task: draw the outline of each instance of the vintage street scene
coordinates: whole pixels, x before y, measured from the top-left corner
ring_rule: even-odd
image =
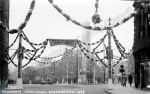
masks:
[[[150,0],[0,0],[0,94],[150,94]]]

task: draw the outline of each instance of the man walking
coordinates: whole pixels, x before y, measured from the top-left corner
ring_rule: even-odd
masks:
[[[131,74],[130,74],[128,78],[130,86],[132,85],[132,82],[133,78]]]

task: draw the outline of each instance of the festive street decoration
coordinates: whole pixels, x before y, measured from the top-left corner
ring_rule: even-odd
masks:
[[[112,35],[115,42],[116,46],[117,47],[119,52],[120,52],[121,56],[127,58],[127,57],[129,54],[130,53],[125,53],[125,49],[119,42],[114,34],[113,30],[112,33]]]
[[[8,52],[6,52],[5,59],[8,63],[9,65],[11,62],[14,63],[13,60],[17,54],[18,52],[18,48],[11,57],[9,56]]]
[[[19,36],[19,34],[17,34],[17,35],[13,42],[6,50],[7,53],[9,49],[10,48],[14,45],[17,40]]]
[[[91,52],[84,47],[83,48],[82,44],[78,43],[79,46],[82,52],[84,51],[88,52],[92,54],[99,53],[103,52],[105,50],[103,50],[96,52]]]
[[[96,27],[88,26],[84,25],[79,22],[78,22],[75,20],[71,19],[71,17],[63,12],[58,6],[53,3],[53,0],[48,0],[57,11],[64,16],[67,20],[68,21],[70,21],[75,24],[84,28],[92,30],[99,30],[99,31],[103,30],[107,30],[109,28],[114,28],[126,22],[130,19],[135,16],[135,13],[131,13],[130,16],[129,16],[125,18],[121,21],[115,24],[110,27],[105,26],[101,27],[94,26]],[[94,19],[98,19],[98,20],[93,23],[98,23],[100,19],[99,19],[99,15],[95,14],[93,18]]]
[[[38,58],[33,58],[33,60],[39,63],[46,64],[58,63],[59,62],[65,58],[69,55],[70,55],[73,49],[74,49],[73,47],[70,51],[69,49],[69,52],[67,52],[58,56],[52,57],[47,57],[49,58],[43,57],[39,57],[46,60],[51,60],[59,57],[62,56],[62,58],[61,59],[56,61],[55,59],[52,63],[51,61],[45,62],[40,61],[36,60]],[[25,51],[25,54],[28,56],[25,56],[25,59],[28,59],[32,56],[28,55],[31,53]]]
[[[100,39],[100,40],[93,43],[86,43],[79,40],[77,41],[85,45],[89,45],[88,46],[97,44],[101,42],[107,34],[105,34],[103,38]]]
[[[95,14],[92,16],[92,21],[94,24],[98,24],[102,21],[99,14],[98,13],[98,1],[100,0],[96,0],[95,8],[96,8]]]
[[[24,21],[19,27],[18,29],[20,30],[24,30],[23,29],[26,25],[30,18],[32,14],[33,10],[35,6],[35,0],[32,0],[30,7],[30,9],[27,15],[26,16],[25,20]]]

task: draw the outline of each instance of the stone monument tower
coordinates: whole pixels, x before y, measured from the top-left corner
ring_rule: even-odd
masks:
[[[90,61],[86,56],[85,58],[84,53],[82,53],[82,71],[85,72],[81,75],[83,75],[82,78],[82,83],[85,83],[83,84],[88,83],[88,75],[86,74],[90,73],[91,69],[90,65]],[[86,43],[91,43],[91,35],[90,30],[83,28],[82,31],[82,41]],[[84,45],[84,46],[87,50],[91,51],[91,46],[87,45]],[[90,24],[91,23],[86,21],[82,24],[89,26]],[[91,57],[90,54],[91,53],[84,52],[90,57]]]

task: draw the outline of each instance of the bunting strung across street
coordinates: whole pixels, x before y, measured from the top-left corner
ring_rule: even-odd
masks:
[[[74,48],[70,49],[72,50],[68,50],[68,52],[66,52],[63,54],[58,56],[45,58],[43,57],[42,59],[48,60],[49,58],[49,60],[54,59],[61,56],[63,57],[61,59],[56,61],[57,60],[52,61],[54,62],[50,61],[45,62],[47,61],[43,62],[45,61],[39,61],[34,58],[33,60],[39,63],[46,64],[58,63],[59,62],[64,59],[69,55],[70,55],[72,51]],[[30,53],[25,51],[25,54],[28,56],[25,56],[25,59],[28,59],[32,57],[28,54]]]
[[[78,45],[79,47],[86,57],[92,61],[97,61],[95,62],[99,61],[101,60],[95,60],[94,59],[89,57],[86,53],[85,54],[83,48],[82,50],[82,45],[78,44],[80,45]],[[104,59],[100,59],[102,60]],[[92,52],[91,51],[91,53],[92,53]],[[93,52],[93,54],[94,54],[94,53]]]
[[[13,60],[17,54],[18,52],[18,48],[11,57],[10,57],[8,53],[6,51],[5,59],[8,63],[9,65],[11,62],[14,63]]]
[[[106,36],[108,34],[105,34],[103,38],[102,38],[98,41],[94,43],[86,43],[79,40],[78,41],[83,44],[86,45],[94,45],[100,43],[102,40],[103,42],[103,40]]]
[[[24,26],[25,27],[31,16],[34,8],[35,6],[35,0],[32,0],[28,14],[27,14],[25,19],[23,23],[20,25],[18,29],[21,30],[23,30]]]
[[[93,54],[97,53],[101,53],[105,50],[103,50],[96,52],[91,52],[87,49],[85,48],[87,47],[83,47],[82,44],[78,43],[78,45],[83,53],[83,50],[89,53]]]
[[[6,52],[8,52],[9,48],[10,48],[14,45],[17,40],[19,36],[19,35],[18,33],[12,44],[7,48],[6,47]]]
[[[121,56],[125,58],[127,58],[128,55],[129,57],[129,53],[125,53],[125,49],[119,42],[113,32],[112,31],[112,35],[114,40],[119,52],[120,52]]]
[[[50,46],[65,45],[68,46],[76,47],[77,40],[73,39],[48,39],[50,43]]]
[[[71,17],[63,12],[58,6],[53,3],[53,0],[48,0],[57,11],[64,16],[67,20],[68,22],[70,19],[71,22],[77,25],[87,29],[94,30],[100,30],[98,31],[102,30],[106,30],[110,27],[105,26],[100,27],[94,26],[96,27],[88,26],[84,25],[79,22],[78,22],[75,20],[71,19]],[[128,17],[124,18],[122,21],[118,22],[112,26],[111,27],[112,28],[116,27],[126,22],[130,19],[135,16],[135,13],[131,13]]]
[[[93,51],[94,53],[96,49],[101,45],[105,38],[106,38],[107,34],[105,34],[103,38],[102,38],[100,43],[93,49]]]
[[[47,41],[46,39],[43,43],[38,43],[40,44],[30,42],[26,35],[25,34],[24,32],[23,34],[23,39],[27,42],[33,46],[33,45],[36,46],[40,46],[44,45]]]

